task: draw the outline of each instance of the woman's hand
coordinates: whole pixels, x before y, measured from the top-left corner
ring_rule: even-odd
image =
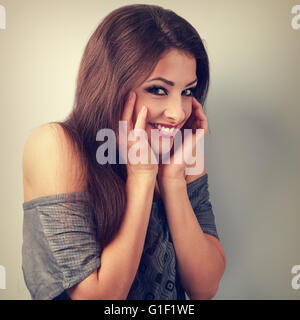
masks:
[[[192,112],[190,116],[184,125],[181,129],[181,130],[186,129],[192,129],[194,134],[195,129],[203,129],[204,131],[204,135],[207,133],[208,129],[208,123],[207,118],[203,111],[203,109],[201,103],[197,101],[197,100],[194,96],[192,99]]]
[[[193,158],[197,156],[196,160],[196,164],[197,168],[203,166],[204,166],[204,155],[199,147],[201,142],[198,140],[203,139],[208,130],[208,125],[207,118],[203,111],[202,106],[193,96],[192,103],[192,111],[191,115],[184,125],[181,129],[181,132],[183,141],[181,145],[175,151],[175,139],[170,158],[170,164],[159,164],[158,179],[159,184],[162,189],[163,182],[173,180],[180,180],[185,179],[185,172],[186,168],[191,168],[195,166],[195,164],[190,164]],[[184,137],[184,129],[192,129],[192,132]],[[196,129],[203,129],[201,132],[196,135]],[[198,151],[200,151],[200,156],[196,153],[197,149],[196,148],[198,144]],[[176,159],[175,163],[173,161]]]
[[[121,120],[127,122],[127,131],[122,127],[117,139],[120,144],[119,150],[121,150],[121,155],[124,160],[126,159],[127,173],[128,176],[147,175],[156,177],[158,170],[158,165],[157,161],[153,161],[153,159],[157,159],[151,147],[148,142],[148,136],[146,132],[147,107],[146,106],[138,113],[135,125],[133,122],[133,116],[136,105],[136,92],[131,91],[125,105]],[[125,138],[127,142],[127,146],[123,143]]]

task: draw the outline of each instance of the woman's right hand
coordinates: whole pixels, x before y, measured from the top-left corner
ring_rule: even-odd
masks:
[[[142,108],[138,114],[135,124],[133,119],[134,111],[136,107],[136,92],[131,91],[125,105],[121,120],[127,122],[127,131],[122,126],[118,138],[118,144],[120,144],[119,148],[121,155],[124,160],[126,159],[127,173],[128,176],[144,175],[148,175],[152,177],[157,175],[158,171],[158,166],[157,161],[152,161],[157,158],[148,141],[148,136],[146,132],[147,107]],[[125,138],[127,142],[127,148],[124,144]]]

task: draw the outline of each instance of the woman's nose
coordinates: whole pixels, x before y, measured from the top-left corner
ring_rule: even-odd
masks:
[[[175,124],[181,123],[185,118],[185,113],[182,105],[182,101],[181,100],[173,99],[172,101],[168,102],[168,103],[165,107],[164,113],[166,118],[170,121]]]

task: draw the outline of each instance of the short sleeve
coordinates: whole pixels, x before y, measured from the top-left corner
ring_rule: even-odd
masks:
[[[31,295],[32,299],[45,300],[53,299],[71,287],[83,280],[94,271],[100,267],[100,259],[101,251],[97,239],[95,226],[92,215],[87,202],[85,193],[81,192],[75,193],[61,194],[42,197],[23,203],[24,214],[23,227],[22,262],[22,267],[25,283]]]
[[[196,180],[195,180],[187,185],[187,190],[191,204],[200,225],[204,233],[210,234],[219,239],[215,222],[215,218],[209,196],[208,183],[208,177],[207,173]]]

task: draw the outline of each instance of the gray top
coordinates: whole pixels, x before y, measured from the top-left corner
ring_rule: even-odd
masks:
[[[66,290],[84,279],[101,266],[100,261],[101,251],[96,236],[96,230],[92,220],[91,213],[86,210],[87,196],[84,192],[74,192],[40,197],[23,203],[24,215],[23,228],[22,269],[26,285],[33,299],[45,300],[52,299],[64,294],[67,299]],[[137,273],[126,300],[185,300],[185,295],[176,266],[176,260],[174,248],[168,225],[163,201],[160,199],[152,204],[150,218],[143,251]],[[203,232],[214,236],[219,239],[216,228],[214,215],[209,198],[208,183],[208,176],[206,174],[187,185],[187,192],[194,211]]]

